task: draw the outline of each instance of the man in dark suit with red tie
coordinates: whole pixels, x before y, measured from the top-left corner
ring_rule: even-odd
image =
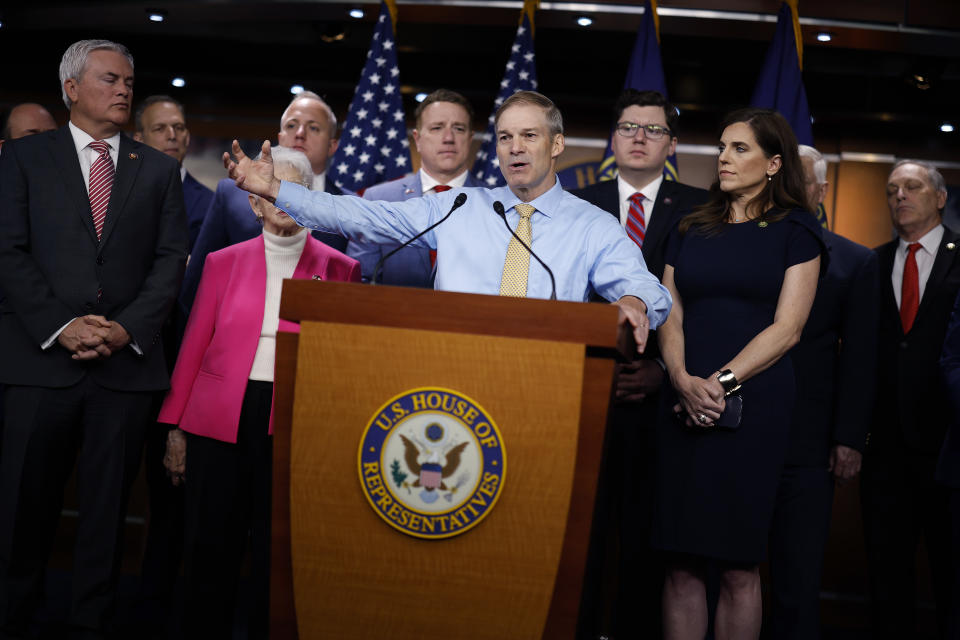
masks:
[[[120,134],[131,112],[134,61],[124,46],[104,40],[84,40],[70,46],[61,60],[60,75],[70,121],[66,127],[6,143],[0,161],[0,288],[7,295],[0,314],[0,382],[6,383],[6,423],[0,468],[0,638],[30,637],[32,617],[40,601],[44,572],[60,513],[64,485],[76,461],[78,515],[68,636],[99,639],[109,632],[113,612],[127,496],[138,467],[153,395],[169,385],[159,332],[177,294],[186,258],[187,232],[177,161]]]
[[[877,249],[881,282],[877,396],[869,440],[864,454],[861,491],[866,545],[869,566],[875,638],[907,638],[915,635],[916,590],[915,557],[921,537],[928,554],[940,628],[945,630],[950,604],[950,552],[947,490],[935,483],[934,472],[938,455],[950,420],[949,405],[938,365],[950,313],[960,285],[960,235],[942,225],[942,212],[947,196],[944,179],[934,166],[922,161],[903,160],[895,164],[887,183],[888,206],[898,238]]]
[[[614,637],[654,636],[664,575],[648,547],[654,446],[653,439],[660,390],[664,377],[656,340],[652,337],[643,356],[620,367],[616,384],[616,404],[612,407],[607,457],[602,485],[609,488],[610,496],[597,498],[602,502],[608,500],[612,513],[604,515],[603,506],[598,507],[598,525],[608,518],[614,520],[608,525],[618,532],[620,557],[616,563],[618,591],[613,608]],[[619,177],[570,192],[617,217],[631,238],[640,246],[649,271],[659,279],[664,271],[666,238],[679,219],[706,199],[707,191],[664,179],[665,162],[676,150],[678,111],[658,92],[625,89],[613,108],[614,126],[611,141]],[[601,537],[607,535],[605,526],[593,539],[589,572],[604,563]],[[595,628],[589,609],[599,606],[585,601],[581,624]],[[598,578],[588,575],[588,581]]]

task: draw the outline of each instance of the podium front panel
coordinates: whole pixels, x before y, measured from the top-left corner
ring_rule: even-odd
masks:
[[[396,640],[442,637],[463,639],[541,639],[549,610],[562,549],[576,466],[584,366],[584,346],[573,343],[304,321],[299,340],[290,454],[291,550],[296,617],[300,638],[390,638]],[[364,431],[388,400],[421,389],[447,390],[475,402],[498,428],[506,466],[496,503],[474,527],[452,537],[425,539],[399,532],[375,511],[361,484],[358,453]],[[399,476],[384,473],[393,491],[411,491],[415,475],[400,483]],[[444,480],[453,485],[456,474]]]

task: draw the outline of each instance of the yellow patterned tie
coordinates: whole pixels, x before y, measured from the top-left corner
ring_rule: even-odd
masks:
[[[508,247],[501,281],[500,296],[525,297],[527,289],[530,255],[528,251],[512,236]],[[532,246],[532,238],[530,218],[536,209],[532,205],[521,203],[514,206],[520,217],[516,233],[528,246]]]

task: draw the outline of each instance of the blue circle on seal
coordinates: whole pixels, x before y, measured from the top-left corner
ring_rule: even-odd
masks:
[[[408,535],[426,539],[444,539],[461,534],[475,526],[487,516],[501,495],[506,469],[505,448],[498,428],[490,416],[477,402],[457,391],[440,387],[424,387],[406,391],[385,402],[372,416],[362,435],[358,455],[358,473],[363,492],[374,511],[390,526]]]

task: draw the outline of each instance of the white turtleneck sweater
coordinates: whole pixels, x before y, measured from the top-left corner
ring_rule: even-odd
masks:
[[[266,258],[266,284],[263,323],[257,349],[249,377],[250,380],[273,382],[274,377],[275,343],[279,322],[279,310],[282,281],[293,276],[309,234],[304,231],[292,236],[278,236],[264,230],[263,235]]]

